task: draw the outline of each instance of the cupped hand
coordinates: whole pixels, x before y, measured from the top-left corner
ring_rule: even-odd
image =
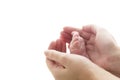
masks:
[[[61,33],[61,39],[65,42],[69,43],[69,45],[72,40],[72,35],[70,34],[74,31],[80,32],[79,33],[79,35],[83,38],[85,42],[86,52],[88,56],[89,59],[96,64],[106,69],[107,70],[109,70],[109,68],[108,64],[110,63],[109,60],[109,58],[110,60],[112,56],[117,55],[116,52],[118,48],[117,47],[116,41],[115,40],[111,34],[106,30],[102,28],[94,26],[95,25],[86,25],[85,27],[84,25],[82,29],[81,29],[70,27],[64,27],[63,31]]]
[[[88,59],[83,56],[81,56],[73,54],[65,54],[65,53],[54,50],[49,50],[45,51],[46,58],[46,62],[49,69],[53,75],[55,79],[56,80],[118,80],[120,79],[114,76],[108,72],[99,67],[93,63]]]

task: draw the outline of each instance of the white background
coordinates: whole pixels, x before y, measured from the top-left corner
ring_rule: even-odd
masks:
[[[81,27],[82,25],[91,24],[95,24],[101,27],[108,29],[115,37],[119,44],[120,42],[120,32],[120,28],[119,30],[120,24],[120,4],[119,0],[0,0],[0,80],[54,80],[54,79],[46,66],[44,52],[47,48],[50,42],[50,41],[54,40],[58,38],[60,32],[64,26],[68,26]]]

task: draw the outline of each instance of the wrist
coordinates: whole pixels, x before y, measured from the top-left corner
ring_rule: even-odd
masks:
[[[107,70],[117,76],[120,77],[120,68],[119,70],[120,64],[120,47],[116,46],[112,52],[111,51],[111,55],[107,58],[106,65],[107,63],[106,67],[106,71]]]
[[[108,72],[102,68],[93,63],[93,66],[92,64],[88,70],[87,69],[88,73],[84,74],[86,75],[86,77],[82,79],[83,80],[107,80],[105,79],[110,80],[120,80],[120,78],[117,77]],[[81,80],[81,78],[79,79],[77,80]],[[80,76],[81,76],[81,75],[80,74]]]

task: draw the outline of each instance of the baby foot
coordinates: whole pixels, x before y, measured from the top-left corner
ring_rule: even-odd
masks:
[[[86,57],[88,57],[88,55],[86,53],[85,42],[83,38],[78,35],[80,34],[76,31],[73,31],[72,34],[72,41],[71,41],[69,46],[70,52],[71,53],[82,55]]]

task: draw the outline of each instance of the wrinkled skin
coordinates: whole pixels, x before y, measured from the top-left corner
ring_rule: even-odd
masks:
[[[78,35],[80,34],[76,31],[74,31],[70,34],[72,34],[72,39],[69,45],[70,54],[71,53],[81,55],[86,57],[89,58],[86,52],[85,42],[83,38]]]

